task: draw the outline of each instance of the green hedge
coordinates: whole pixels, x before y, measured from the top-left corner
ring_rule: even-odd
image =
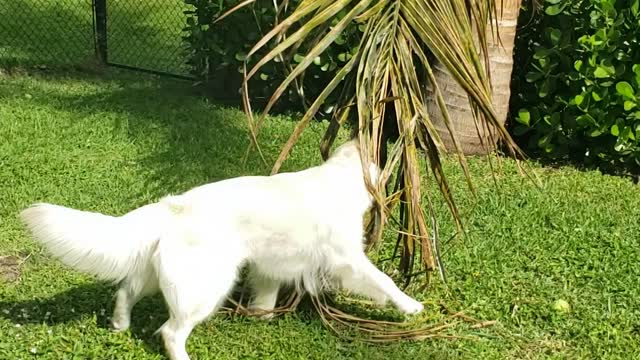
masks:
[[[213,94],[217,98],[239,99],[238,90],[241,86],[243,61],[254,44],[274,26],[276,11],[271,1],[261,0],[241,9],[212,26],[209,25],[227,11],[242,2],[241,0],[184,0],[195,9],[185,12],[187,16],[187,24],[184,38],[189,48],[189,57],[188,62],[191,66],[193,75],[200,79]],[[279,99],[280,105],[288,110],[302,110],[304,106],[299,88],[306,98],[312,100],[324,87],[335,74],[340,65],[349,60],[360,39],[360,32],[355,22],[328,50],[314,61],[314,66],[307,71],[303,82],[291,87],[286,97]],[[266,100],[285,77],[289,69],[302,59],[301,55],[306,53],[308,49],[299,48],[280,61],[275,61],[265,66],[250,84],[251,96],[252,100]],[[299,4],[301,0],[289,0],[287,9],[283,9],[279,18],[283,19]],[[267,48],[252,56],[248,64],[253,66],[271,47]],[[327,113],[332,111],[334,99],[328,99],[322,110]],[[333,23],[338,21],[345,14],[339,14]]]
[[[521,13],[520,28],[517,43],[511,106],[513,120],[511,129],[522,147],[530,153],[552,159],[568,159],[614,172],[637,172],[640,168],[640,66],[640,21],[639,0],[545,0],[542,13],[532,14],[530,9]]]

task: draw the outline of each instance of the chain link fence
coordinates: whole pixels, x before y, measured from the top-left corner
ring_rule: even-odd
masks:
[[[5,66],[10,65],[30,66],[35,65],[64,65],[85,63],[93,57],[94,52],[93,29],[93,15],[91,2],[86,0],[26,0],[22,1],[8,0],[0,0],[0,64]]]
[[[188,8],[182,0],[105,0],[107,13],[107,62],[111,64],[169,74],[182,75],[187,75],[189,70],[186,64],[185,45],[182,40],[182,30],[185,25],[186,17],[183,12]]]
[[[182,31],[186,18],[183,12],[189,7],[182,0],[0,0],[0,67],[23,66],[38,66],[53,67],[69,65],[74,66],[91,64],[100,61],[108,65],[179,77],[189,78],[189,68],[186,64]]]

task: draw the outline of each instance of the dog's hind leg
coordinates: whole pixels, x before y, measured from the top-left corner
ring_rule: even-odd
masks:
[[[161,290],[169,311],[170,318],[159,330],[162,336],[167,353],[172,360],[189,360],[186,350],[187,339],[195,326],[206,319],[219,308],[232,288],[236,279],[238,270],[242,262],[242,256],[234,256],[233,251],[226,252],[220,251],[215,252],[209,249],[196,246],[190,249],[180,248],[173,248],[171,252],[161,252],[156,266],[159,276]]]
[[[398,309],[405,313],[410,314],[416,313],[422,311],[423,305],[407,295],[398,288],[390,277],[375,267],[366,256],[363,252],[352,257],[346,265],[338,268],[337,275],[341,281],[343,287],[352,292],[372,298],[379,303],[384,304],[387,300],[391,300]]]
[[[267,312],[259,318],[266,320],[272,318],[274,314],[271,312],[275,307],[280,286],[280,282],[263,275],[253,266],[251,265],[248,279],[254,293],[251,303],[249,305],[249,309],[253,311],[260,311]]]
[[[236,275],[235,269],[220,269],[220,272],[196,275],[207,279],[203,281],[199,278],[191,278],[191,282],[166,282],[161,280],[161,289],[169,309],[170,318],[160,329],[168,356],[173,360],[189,360],[186,350],[187,338],[195,326],[210,316],[225,300],[234,283]]]
[[[153,294],[158,291],[158,281],[153,268],[150,265],[145,268],[130,275],[122,282],[116,294],[116,302],[111,322],[113,331],[122,331],[129,328],[132,310],[135,304],[144,297]]]

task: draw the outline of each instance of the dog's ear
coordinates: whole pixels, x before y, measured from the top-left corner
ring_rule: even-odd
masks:
[[[360,153],[359,142],[357,138],[355,138],[345,143],[337,148],[333,153],[330,158],[346,158],[344,159],[359,157]]]

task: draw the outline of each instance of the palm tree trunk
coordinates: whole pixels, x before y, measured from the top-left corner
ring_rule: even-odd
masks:
[[[496,114],[499,121],[506,122],[509,104],[511,75],[513,64],[513,52],[518,16],[522,0],[503,0],[502,10],[498,9],[498,18],[493,20],[499,31],[499,40],[495,35],[495,29],[492,34],[492,27],[487,24],[487,40],[492,90],[492,98]],[[455,134],[465,154],[485,154],[495,149],[496,144],[489,128],[476,126],[468,98],[465,92],[442,64],[436,61],[433,67],[434,75],[445,100]],[[437,105],[433,88],[427,85],[427,101],[428,113],[441,137],[447,151],[454,151],[454,146],[444,121],[443,116]]]

